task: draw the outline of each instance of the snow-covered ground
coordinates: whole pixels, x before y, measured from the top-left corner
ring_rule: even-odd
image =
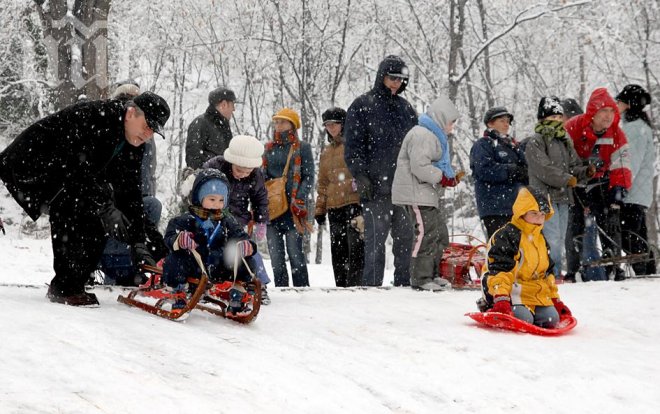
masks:
[[[202,313],[193,313],[184,323],[168,321],[118,303],[116,291],[96,289],[102,307],[95,309],[81,309],[51,303],[45,299],[46,285],[52,275],[49,241],[19,237],[12,226],[6,237],[0,234],[0,306],[4,313],[0,327],[0,413],[228,413],[232,412],[317,413],[657,413],[660,406],[660,326],[655,318],[660,312],[660,280],[642,280],[569,285],[560,287],[564,299],[580,321],[576,329],[564,337],[551,338],[480,329],[462,314],[473,310],[478,293],[470,291],[422,293],[403,288],[388,290],[325,292],[317,289],[301,293],[270,288],[273,304],[263,307],[258,319],[248,327]],[[312,286],[332,286],[332,273],[327,259],[323,265],[309,265]]]

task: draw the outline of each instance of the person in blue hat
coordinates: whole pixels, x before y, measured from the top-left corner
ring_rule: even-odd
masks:
[[[253,256],[257,250],[255,243],[251,241],[243,228],[226,209],[230,195],[226,176],[217,169],[200,170],[195,180],[191,194],[191,204],[187,212],[170,220],[165,233],[165,242],[170,250],[163,263],[163,282],[170,287],[183,290],[188,280],[201,277],[201,270],[190,251],[195,249],[203,260],[210,280],[214,282],[234,280],[234,253],[246,258]],[[240,259],[237,280],[248,281],[252,278]]]

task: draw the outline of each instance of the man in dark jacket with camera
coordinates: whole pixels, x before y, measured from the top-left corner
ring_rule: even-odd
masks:
[[[413,235],[412,224],[403,207],[393,205],[391,199],[391,187],[396,167],[398,154],[405,135],[417,122],[417,114],[409,102],[399,95],[407,88],[409,73],[408,67],[399,56],[389,55],[379,65],[374,87],[368,92],[356,98],[349,108],[344,129],[345,141],[345,161],[354,178],[360,197],[365,224],[365,261],[362,284],[366,286],[379,286],[383,283],[385,259],[385,241],[390,230],[393,239],[394,271],[394,286],[408,286],[410,277],[409,269]]]
[[[160,133],[170,114],[169,107],[163,98],[150,92],[146,92],[125,103],[119,100],[80,102],[38,121],[26,129],[0,154],[0,177],[19,204],[34,221],[43,213],[49,213],[54,259],[55,274],[48,291],[50,301],[75,306],[96,306],[98,302],[95,295],[84,291],[84,285],[92,271],[96,268],[108,237],[113,237],[132,245],[137,262],[155,264],[146,246],[140,174],[144,143],[152,138],[154,132]]]

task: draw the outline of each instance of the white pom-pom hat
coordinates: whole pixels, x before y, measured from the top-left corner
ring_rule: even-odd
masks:
[[[245,135],[239,135],[233,137],[223,155],[226,161],[237,166],[247,168],[259,168],[262,164],[262,156],[264,152],[264,146],[256,137]]]

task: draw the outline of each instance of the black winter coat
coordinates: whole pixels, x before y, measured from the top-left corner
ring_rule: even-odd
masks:
[[[249,176],[240,180],[235,178],[232,173],[232,164],[224,160],[223,156],[217,156],[204,163],[202,168],[214,168],[219,170],[225,174],[229,183],[230,190],[228,207],[231,213],[240,224],[244,226],[253,218],[258,223],[268,223],[269,219],[268,206],[268,200],[263,171],[259,168],[255,168]],[[251,204],[252,211],[248,210]]]
[[[512,208],[517,196],[519,188],[528,183],[526,168],[527,164],[522,147],[513,141],[502,139],[494,130],[486,130],[483,136],[475,141],[470,152],[470,166],[475,182],[475,191],[478,213],[481,218],[493,215],[512,215]],[[516,169],[524,170],[524,177],[516,175]]]
[[[345,146],[345,161],[353,176],[366,175],[370,180],[373,186],[374,196],[391,196],[391,187],[397,163],[397,158],[404,138],[407,133],[418,121],[416,112],[408,101],[398,95],[405,88],[401,87],[395,96],[383,84],[385,74],[382,64],[377,74],[374,86],[370,91],[356,98],[348,109],[346,121],[344,128]]]
[[[130,232],[130,243],[144,242],[143,204],[141,192],[140,175],[143,147],[133,147],[126,142],[124,128],[125,106],[119,100],[82,102],[71,106],[38,121],[21,133],[0,155],[0,177],[19,204],[33,220],[37,220],[41,214],[46,212],[52,203],[73,202],[76,208],[71,208],[71,214],[76,215],[79,210],[84,209],[84,215],[97,214],[108,204],[113,203],[131,221]]]
[[[209,106],[204,114],[197,117],[189,126],[186,147],[186,163],[188,167],[195,169],[201,168],[203,163],[215,156],[223,154],[233,136],[228,119],[224,118],[214,107]]]

